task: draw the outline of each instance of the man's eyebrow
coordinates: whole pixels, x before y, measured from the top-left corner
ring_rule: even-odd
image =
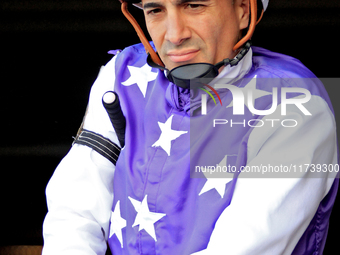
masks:
[[[164,7],[163,6],[161,3],[154,2],[150,2],[148,3],[147,3],[143,5],[143,9],[154,8]]]
[[[176,4],[179,5],[187,3],[191,3],[190,2],[192,3],[201,2],[208,2],[212,0],[177,0]]]
[[[163,7],[163,4],[162,3],[154,2],[151,2],[147,3],[143,5],[143,9],[152,8],[156,8]],[[176,3],[176,5],[180,5],[188,3],[206,2],[212,1],[210,0],[177,0]]]

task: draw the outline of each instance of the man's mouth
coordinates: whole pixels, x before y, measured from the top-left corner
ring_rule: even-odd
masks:
[[[180,51],[171,51],[167,54],[169,58],[172,62],[178,63],[183,62],[187,62],[191,60],[198,54],[199,50],[182,50]]]

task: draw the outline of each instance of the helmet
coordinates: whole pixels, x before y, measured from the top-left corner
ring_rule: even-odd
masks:
[[[247,43],[251,38],[254,32],[256,26],[262,18],[264,12],[267,8],[269,0],[250,0],[250,8],[251,18],[247,33],[234,47],[233,50],[235,51],[243,46],[245,47],[235,58],[237,62],[226,59],[219,63],[214,66],[210,64],[206,64],[206,72],[198,77],[196,78],[211,78],[216,77],[218,72],[217,69],[223,65],[231,64],[232,65],[237,65],[250,48],[250,43]],[[141,41],[144,46],[146,51],[149,55],[148,60],[148,64],[155,67],[169,71],[167,76],[170,81],[181,87],[188,87],[189,80],[184,78],[183,69],[182,67],[179,72],[181,77],[176,77],[175,73],[179,70],[174,71],[170,71],[165,68],[163,63],[159,57],[150,44],[143,32],[138,23],[134,18],[128,11],[128,4],[132,4],[138,8],[142,8],[141,0],[118,0],[122,3],[121,8],[124,15],[130,22],[133,26],[137,33]],[[257,12],[261,10],[261,14],[259,19],[257,19]],[[174,81],[178,79],[179,84]],[[260,7],[258,9],[258,2]],[[192,66],[193,68],[197,66]]]

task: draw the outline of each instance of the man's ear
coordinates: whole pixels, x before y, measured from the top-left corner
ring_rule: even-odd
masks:
[[[242,30],[248,27],[249,23],[250,13],[250,1],[248,0],[235,0],[234,4],[235,6],[236,14],[239,20],[240,30]]]

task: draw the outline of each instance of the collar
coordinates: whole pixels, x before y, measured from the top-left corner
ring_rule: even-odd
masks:
[[[201,93],[206,93],[199,89],[186,89],[179,87],[173,83],[170,82],[165,94],[166,99],[171,106],[176,109],[180,111],[184,111],[187,115],[192,116],[197,109],[201,107]],[[251,48],[243,58],[236,66],[229,66],[224,67],[217,77],[212,80],[209,84],[210,86],[214,87],[214,84],[216,84],[223,80],[223,82],[233,83],[243,78],[250,70],[252,66],[252,58],[253,54]]]
[[[230,65],[224,67],[217,77],[212,80],[209,84],[210,86],[214,87],[214,85],[218,83],[223,79],[225,84],[225,80],[229,83],[233,83],[240,79],[242,79],[250,70],[252,66],[252,58],[253,54],[252,49],[251,47],[248,52],[244,57],[238,64],[234,66],[230,66]]]

